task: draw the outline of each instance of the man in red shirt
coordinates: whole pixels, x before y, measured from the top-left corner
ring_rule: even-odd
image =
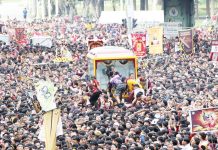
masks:
[[[89,87],[92,93],[92,95],[91,95],[89,100],[91,105],[94,106],[95,106],[96,103],[98,99],[102,92],[101,93],[100,85],[96,78],[94,77],[92,77],[90,82]]]

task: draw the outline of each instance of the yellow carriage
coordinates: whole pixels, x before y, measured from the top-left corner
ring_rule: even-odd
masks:
[[[90,50],[87,55],[88,61],[88,72],[90,76],[95,76],[98,81],[100,82],[100,86],[101,88],[106,90],[108,88],[108,84],[110,80],[109,70],[114,70],[118,72],[124,77],[129,78],[130,74],[134,78],[128,82],[127,82],[129,90],[130,89],[131,89],[132,84],[137,82],[136,81],[137,77],[138,63],[137,56],[131,51],[127,49],[121,47],[109,46],[105,46],[101,47],[98,47]]]

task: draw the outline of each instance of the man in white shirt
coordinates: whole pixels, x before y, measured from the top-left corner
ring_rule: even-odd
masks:
[[[138,84],[134,84],[134,98],[136,98],[136,95],[140,92],[144,93],[142,94],[145,95],[144,90],[143,88],[140,88]]]
[[[193,149],[190,144],[190,140],[189,137],[184,137],[182,143],[183,147],[182,148],[181,146],[182,150],[193,150]]]

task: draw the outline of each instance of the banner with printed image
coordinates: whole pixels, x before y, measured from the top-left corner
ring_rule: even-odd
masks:
[[[180,29],[182,25],[182,23],[180,22],[164,22],[164,36],[169,39],[172,38],[174,38],[178,36],[178,32]]]
[[[60,54],[61,52],[60,56],[58,56],[52,61],[57,62],[68,62],[73,61],[71,52],[67,49],[63,49],[65,50],[60,50]]]
[[[146,55],[146,34],[144,33],[135,33],[131,34],[132,39],[132,43],[133,51],[134,52],[136,56],[141,57],[147,56]]]
[[[23,45],[27,44],[27,36],[25,34],[25,28],[15,28],[15,36],[17,43]]]
[[[212,46],[210,54],[210,60],[213,61],[218,61],[218,40],[213,40],[211,43]]]
[[[187,54],[191,54],[193,51],[193,36],[192,29],[188,29],[188,30],[179,31],[179,38],[182,45],[182,47],[183,51]]]
[[[57,92],[57,87],[55,87],[53,82],[49,81],[44,81],[43,80],[39,81],[39,82],[35,84],[35,88],[37,93],[37,95],[36,95],[41,107],[42,107],[42,110],[47,112],[48,111],[55,109],[56,109],[55,96],[56,90]]]
[[[163,28],[161,27],[153,27],[148,29],[149,43],[149,53],[153,55],[158,54],[162,54],[163,52]]]
[[[191,123],[191,132],[195,133],[198,132],[206,132],[217,131],[218,129],[218,108],[208,108],[204,109],[196,110],[192,110],[190,111]]]

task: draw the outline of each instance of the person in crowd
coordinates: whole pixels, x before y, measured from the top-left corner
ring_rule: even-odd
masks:
[[[27,15],[27,10],[28,9],[24,8],[23,13],[23,17],[26,21]]]
[[[97,81],[96,77],[93,76],[89,85],[89,87],[91,90],[92,95],[90,97],[89,101],[92,106],[94,106],[96,103],[100,95],[101,93],[102,95],[102,93],[99,82]]]

